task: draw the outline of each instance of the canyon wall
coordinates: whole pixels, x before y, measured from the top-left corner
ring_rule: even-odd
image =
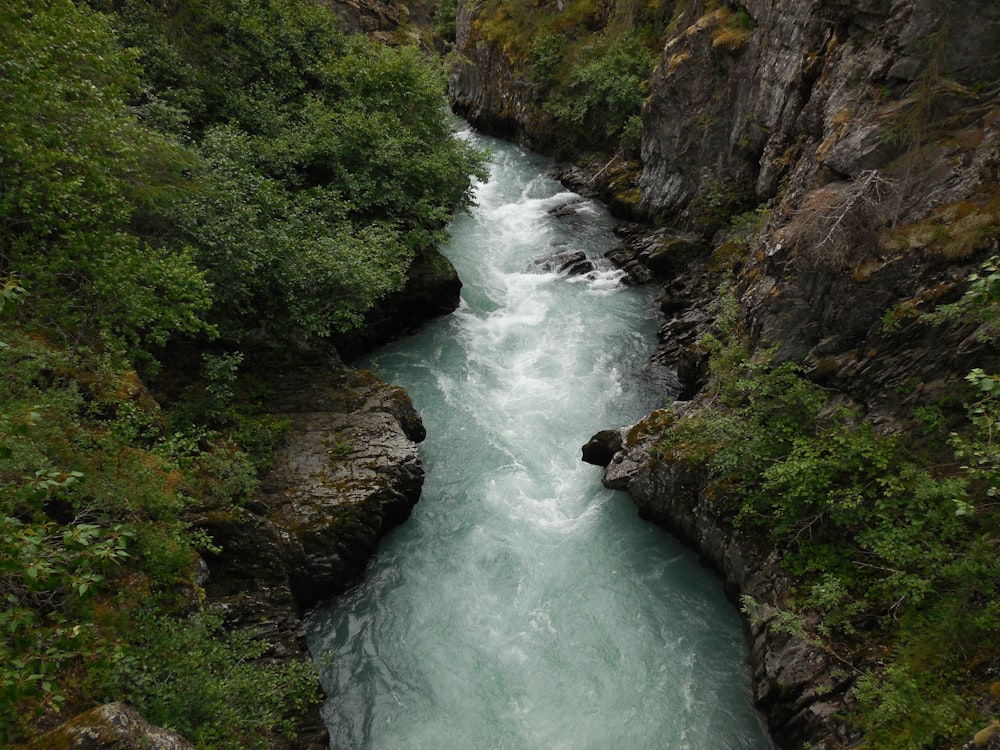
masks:
[[[976,337],[976,325],[936,325],[921,314],[961,298],[969,276],[997,251],[1000,218],[1000,6],[992,0],[946,3],[929,0],[878,0],[701,2],[665,3],[672,15],[642,109],[641,162],[635,182],[638,194],[622,217],[650,224],[622,226],[622,262],[644,262],[663,286],[660,360],[677,368],[684,411],[705,407],[706,353],[698,338],[712,327],[719,296],[732,290],[753,353],[802,364],[809,377],[885,434],[911,431],[916,410],[938,401],[975,366],[995,372],[999,353]],[[781,747],[851,748],[864,740],[851,726],[852,684],[822,648],[783,629],[768,602],[780,601],[791,587],[772,552],[735,531],[730,517],[720,514],[698,466],[650,460],[656,415],[630,428],[605,433],[587,452],[608,466],[606,484],[630,492],[642,515],[666,527],[691,544],[725,577],[734,598],[745,593],[766,604],[748,616],[756,699]],[[530,65],[482,30],[496,8],[483,0],[462,0],[450,90],[457,110],[483,129],[512,137],[533,148],[553,151],[552,120],[530,78]],[[559,153],[577,163],[561,173],[576,190],[615,197],[607,175],[615,156]],[[551,15],[566,12],[567,2],[540,5]],[[741,217],[752,232],[735,231]]]

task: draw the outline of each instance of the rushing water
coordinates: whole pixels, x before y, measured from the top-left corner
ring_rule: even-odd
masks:
[[[465,283],[461,308],[411,338],[379,351],[372,364],[386,380],[404,385],[422,414],[429,435],[422,448],[426,477],[423,494],[409,521],[385,540],[364,584],[317,613],[310,623],[310,648],[323,664],[323,681],[330,697],[324,709],[335,750],[379,749],[476,750],[482,749],[761,750],[771,747],[750,704],[745,645],[736,613],[715,578],[669,536],[638,519],[628,496],[603,489],[600,470],[580,462],[580,447],[596,430],[633,421],[663,400],[641,375],[655,338],[649,291],[622,288],[612,269],[577,278],[546,271],[533,260],[567,249],[582,249],[596,259],[614,243],[608,218],[598,205],[580,199],[543,174],[546,163],[508,144],[480,139],[493,150],[492,181],[478,188],[478,208],[454,221],[452,242],[444,249]],[[576,201],[576,213],[558,218],[549,212]]]

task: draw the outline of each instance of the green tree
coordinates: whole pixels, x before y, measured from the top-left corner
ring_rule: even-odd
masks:
[[[638,148],[641,132],[640,109],[646,96],[655,56],[632,34],[624,34],[615,38],[608,44],[594,44],[583,49],[581,56],[588,61],[573,71],[565,91],[554,100],[551,109],[562,125],[576,134],[599,133],[614,143],[618,142],[633,150]]]
[[[71,337],[98,330],[137,351],[164,343],[174,333],[208,332],[201,318],[209,303],[209,287],[189,250],[151,247],[129,231],[134,208],[176,175],[191,159],[183,149],[140,124],[127,107],[128,98],[139,82],[135,54],[119,49],[106,18],[63,0],[10,0],[0,8],[0,140],[0,273],[15,274],[32,294],[22,311]]]
[[[204,161],[192,174],[193,187],[178,201],[162,204],[141,218],[162,242],[194,247],[196,260],[214,286],[213,320],[229,342],[284,343],[290,338],[320,337],[356,326],[374,302],[401,287],[416,251],[440,240],[454,209],[470,202],[468,174],[482,171],[482,157],[452,135],[441,74],[416,48],[394,48],[339,33],[330,10],[310,0],[275,0],[250,4],[219,0],[180,4],[172,12],[146,0],[129,0],[119,12],[122,37],[142,44],[146,76],[139,104],[147,120],[189,137]]]

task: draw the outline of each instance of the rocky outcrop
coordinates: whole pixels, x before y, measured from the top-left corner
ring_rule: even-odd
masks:
[[[511,139],[542,152],[546,152],[555,145],[553,121],[543,110],[536,98],[532,87],[513,60],[495,44],[486,41],[478,21],[478,13],[482,4],[481,0],[459,0],[457,7],[455,48],[458,52],[449,69],[448,89],[454,110],[476,127],[484,132]]]
[[[310,607],[343,591],[359,580],[382,535],[407,518],[420,493],[424,474],[415,443],[424,438],[424,428],[406,393],[366,372],[295,365],[284,371],[272,371],[269,378],[275,414],[289,423],[287,438],[276,454],[273,469],[262,483],[258,494],[244,509],[207,511],[199,522],[221,551],[206,556],[208,575],[204,588],[210,602],[224,611],[228,626],[248,628],[269,644],[268,660],[300,660],[309,658],[301,616]],[[293,747],[302,750],[320,750],[328,745],[326,730],[317,710],[302,717]]]
[[[195,746],[176,733],[151,725],[129,706],[117,702],[102,705],[81,714],[57,728],[35,739],[27,745],[26,750],[194,750]]]
[[[361,33],[388,44],[404,42],[422,44],[428,39],[437,4],[423,0],[409,0],[405,3],[380,0],[331,0],[329,4],[341,21],[343,28],[352,33]]]
[[[380,301],[366,313],[363,326],[349,332],[335,335],[332,341],[342,359],[348,362],[391,341],[413,332],[429,319],[453,312],[459,305],[462,284],[454,267],[448,259],[434,248],[427,248],[420,251],[408,270],[404,288]]]
[[[348,588],[359,579],[382,534],[407,518],[420,493],[424,474],[415,442],[424,438],[424,427],[404,390],[384,383],[368,372],[349,370],[322,371],[298,368],[273,378],[275,415],[289,423],[287,437],[276,453],[273,469],[262,482],[258,496],[241,511],[208,513],[200,523],[222,547],[221,554],[207,558],[211,575],[206,586],[210,596],[231,596],[255,588],[282,587],[282,598],[292,597],[300,613]]]
[[[673,409],[658,411],[630,427],[598,433],[585,449],[585,459],[599,465],[606,463],[604,482],[609,488],[629,491],[642,517],[665,528],[697,551],[704,562],[718,571],[725,581],[727,594],[735,601],[747,595],[754,603],[745,608],[755,702],[767,718],[772,737],[782,747],[811,747],[824,750],[849,747],[859,738],[848,729],[839,713],[850,700],[850,679],[839,675],[825,650],[780,628],[778,612],[764,602],[780,601],[790,585],[778,565],[779,559],[754,539],[736,532],[724,498],[718,498],[706,491],[706,478],[700,466],[684,461],[651,461],[649,451],[656,438],[658,421],[681,416],[692,405],[678,402]],[[607,462],[608,454],[616,445],[618,449]]]
[[[728,6],[695,18],[667,42],[644,109],[642,203],[652,216],[678,216],[697,223],[711,203],[767,200],[778,194],[782,180],[802,169],[808,172],[816,185],[894,163],[929,132],[913,132],[937,124],[951,130],[963,120],[944,121],[984,99],[972,89],[1000,77],[997,49],[998,7],[988,0],[949,6],[927,0],[896,1],[862,0],[827,3],[803,3],[748,0],[733,11]]]
[[[751,341],[761,350],[777,346],[777,360],[803,360],[818,380],[847,394],[878,422],[897,429],[913,407],[939,397],[944,386],[987,353],[968,339],[970,331],[932,328],[916,315],[959,296],[963,279],[988,254],[996,250],[1000,216],[998,90],[984,82],[1000,79],[1000,26],[996,3],[975,1],[957,8],[919,0],[892,3],[856,1],[821,4],[754,2],[703,14],[667,42],[644,110],[642,207],[651,217],[704,232],[742,206],[767,203],[771,213],[764,232],[737,261],[737,288]]]

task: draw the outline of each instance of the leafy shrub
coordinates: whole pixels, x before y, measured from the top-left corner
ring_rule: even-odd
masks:
[[[119,648],[104,679],[109,696],[124,696],[152,723],[176,730],[199,746],[219,749],[268,748],[274,732],[294,740],[294,723],[290,717],[318,698],[318,673],[312,663],[270,664],[259,661],[268,646],[245,631],[225,633],[220,616],[205,611],[183,619],[154,616],[135,631],[135,638]]]
[[[538,86],[548,88],[557,82],[558,69],[563,57],[566,47],[565,37],[559,34],[547,33],[538,33],[532,41],[530,70],[529,74],[530,80]]]
[[[196,606],[196,555],[214,542],[190,526],[195,511],[241,502],[251,494],[283,427],[243,402],[239,344],[282,345],[352,327],[375,300],[401,285],[414,252],[441,238],[454,208],[470,201],[468,173],[482,169],[482,157],[453,137],[440,74],[413,49],[392,49],[341,36],[328,6],[308,0],[217,0],[167,5],[149,0],[14,0],[0,5],[0,165],[0,559],[0,743],[17,745],[29,736],[36,716],[108,696],[128,700],[208,747],[251,747],[290,729],[287,712],[314,698],[315,678],[310,664],[278,668],[261,659],[263,646],[243,634],[225,634],[211,614],[176,620]],[[150,375],[171,346],[195,350],[219,333],[224,341],[186,376],[197,383],[170,409],[160,409],[134,368]]]
[[[586,61],[571,74],[568,86],[549,107],[561,125],[567,128],[573,138],[597,132],[613,142],[621,141],[627,133],[631,140],[622,143],[633,150],[639,145],[636,137],[640,131],[637,121],[642,103],[647,94],[649,78],[654,64],[653,54],[630,33],[615,38],[607,47],[597,44],[584,48],[580,56]]]
[[[179,20],[144,0],[126,2],[119,17],[125,38],[141,41],[147,86],[183,118],[202,162],[191,173],[195,188],[146,210],[141,225],[163,242],[190,248],[213,287],[211,318],[227,342],[259,346],[319,337],[358,326],[374,302],[401,287],[416,252],[441,240],[453,210],[471,201],[469,173],[482,173],[483,159],[469,145],[453,137],[441,73],[414,47],[395,48],[341,35],[329,10],[311,0],[280,0],[256,5],[213,0],[188,9]]]

